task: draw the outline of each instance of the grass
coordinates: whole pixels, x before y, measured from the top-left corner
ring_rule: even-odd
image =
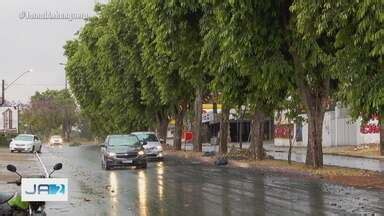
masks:
[[[378,144],[366,144],[368,145],[352,146],[335,147],[329,148],[324,148],[324,153],[333,154],[346,155],[357,156],[380,157]]]
[[[376,172],[356,169],[332,166],[324,166],[323,168],[317,169],[312,168],[302,163],[293,162],[289,165],[287,161],[275,160],[252,161],[244,161],[244,160],[240,162],[245,162],[250,164],[251,166],[265,168],[275,169],[287,171],[293,171],[310,174],[312,175],[325,177],[328,176],[366,176],[378,174]]]

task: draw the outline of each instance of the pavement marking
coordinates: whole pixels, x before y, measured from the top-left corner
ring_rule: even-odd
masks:
[[[42,160],[36,151],[34,154],[36,158],[37,158],[41,165],[46,176],[47,179],[49,176],[47,169]]]

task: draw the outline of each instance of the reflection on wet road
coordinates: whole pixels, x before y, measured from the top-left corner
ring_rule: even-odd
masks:
[[[281,215],[352,215],[369,214],[384,215],[384,194],[377,191],[358,189],[323,183],[318,181],[287,177],[242,169],[233,169],[204,166],[171,158],[161,162],[150,163],[146,170],[122,169],[107,171],[102,170],[100,165],[99,150],[97,146],[66,147],[59,149],[52,149],[47,153],[43,154],[43,160],[50,165],[61,160],[64,164],[64,171],[56,173],[58,177],[70,177],[70,203],[48,203],[48,215],[161,215]]]

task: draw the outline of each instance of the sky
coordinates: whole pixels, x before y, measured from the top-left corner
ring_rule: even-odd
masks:
[[[10,101],[26,103],[36,91],[43,91],[47,89],[61,89],[65,87],[65,75],[64,66],[59,63],[66,63],[63,47],[67,41],[74,38],[76,33],[86,22],[82,19],[30,19],[38,17],[47,18],[60,15],[76,14],[76,16],[94,16],[93,7],[98,2],[104,3],[108,0],[12,0],[12,1],[0,0],[0,25],[2,28],[0,31],[0,80],[4,79],[7,86],[19,76],[25,72],[31,70],[18,80],[5,91],[6,100]]]

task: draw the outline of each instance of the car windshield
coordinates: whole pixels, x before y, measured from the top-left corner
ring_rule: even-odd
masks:
[[[21,136],[18,136],[14,139],[17,141],[33,141],[33,136],[23,135],[19,135]]]
[[[60,136],[52,136],[53,139],[60,139],[62,137]]]
[[[118,136],[110,136],[108,141],[108,145],[113,146],[135,146],[139,145],[139,139],[138,141],[137,137],[129,135],[120,135]]]
[[[140,141],[153,142],[158,142],[158,141],[157,137],[153,134],[146,134],[142,133],[144,134],[135,134],[139,139]]]

